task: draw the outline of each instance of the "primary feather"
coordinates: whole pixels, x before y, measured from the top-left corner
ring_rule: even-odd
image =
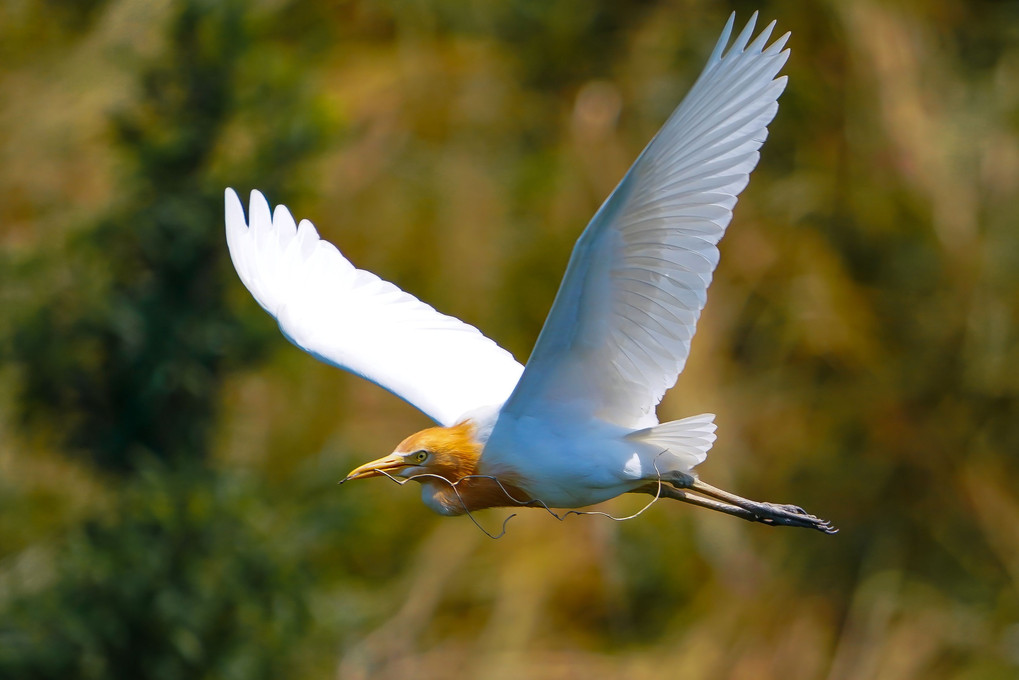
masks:
[[[273,215],[265,198],[257,190],[251,193],[248,222],[236,192],[226,189],[226,235],[231,258],[242,281],[262,307],[277,320],[282,331],[291,342],[324,361],[360,375],[403,398],[442,425],[453,426],[469,413],[488,407],[498,408],[510,394],[524,368],[510,354],[471,326],[451,316],[444,315],[368,271],[357,269],[329,242],[321,239],[311,222],[304,220],[298,226],[285,206],[277,206]]]
[[[705,68],[692,89],[592,219],[576,245],[554,303],[521,379],[502,412],[511,418],[545,418],[552,403],[567,410],[576,418],[588,417],[630,429],[657,424],[655,408],[682,371],[719,255],[717,245],[730,221],[738,195],[746,186],[787,78],[775,77],[788,58],[787,33],[765,49],[774,21],[749,45],[756,20],[756,13],[726,52],[734,20],[731,16]]]

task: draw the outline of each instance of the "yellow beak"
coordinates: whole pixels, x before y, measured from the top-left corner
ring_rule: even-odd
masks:
[[[381,476],[385,473],[391,473],[410,465],[404,456],[396,453],[393,453],[360,466],[349,473],[347,477],[340,481],[341,484],[354,479],[360,479]]]

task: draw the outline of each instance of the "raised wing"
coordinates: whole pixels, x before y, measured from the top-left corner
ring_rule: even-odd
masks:
[[[369,272],[355,268],[332,244],[320,238],[312,223],[304,219],[298,226],[285,206],[279,205],[271,216],[268,202],[257,190],[251,193],[249,227],[236,192],[227,188],[225,198],[227,240],[231,258],[241,280],[261,306],[277,320],[283,333],[291,342],[324,361],[364,377],[403,398],[441,424],[451,426],[474,409],[502,405],[515,386],[524,368],[507,352],[470,325],[443,314]]]
[[[657,422],[654,409],[682,371],[718,258],[717,244],[730,221],[737,197],[747,184],[787,79],[775,77],[787,59],[786,34],[765,49],[774,21],[748,46],[757,18],[756,12],[727,52],[734,16],[728,22],[698,81],[593,218],[575,246],[560,289],[524,373],[503,411],[510,414],[541,417],[552,403],[569,409],[576,416],[593,416],[625,427],[643,427]]]

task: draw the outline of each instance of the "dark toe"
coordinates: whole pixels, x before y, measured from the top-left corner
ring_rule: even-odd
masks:
[[[821,519],[808,513],[799,506],[791,505],[763,504],[763,512],[758,515],[761,522],[772,526],[787,526],[807,528],[812,528],[830,534],[838,533],[838,529],[834,528],[829,521]]]

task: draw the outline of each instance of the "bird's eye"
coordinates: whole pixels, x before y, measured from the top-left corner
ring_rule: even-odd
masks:
[[[412,458],[415,462],[419,464],[424,462],[428,459],[429,455],[428,451],[423,450],[419,450],[413,454]]]

